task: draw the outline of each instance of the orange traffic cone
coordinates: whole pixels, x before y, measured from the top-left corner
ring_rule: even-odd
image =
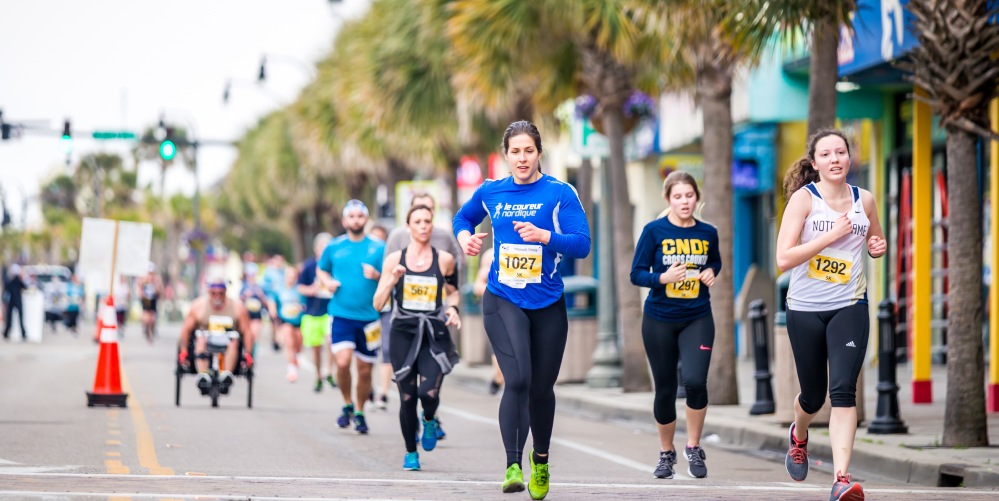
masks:
[[[113,406],[126,407],[127,393],[122,393],[118,349],[118,340],[116,314],[113,301],[113,297],[109,295],[106,303],[98,315],[97,336],[100,341],[100,351],[94,383],[93,392],[87,392],[88,406]]]

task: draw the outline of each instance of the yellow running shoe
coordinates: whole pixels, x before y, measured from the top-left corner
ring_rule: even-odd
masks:
[[[514,464],[509,466],[506,472],[505,479],[502,485],[502,491],[506,493],[522,492],[525,488],[523,481],[523,473],[519,464]]]
[[[547,463],[541,464],[535,464],[534,459],[534,451],[532,450],[530,454],[530,463],[532,471],[528,486],[529,493],[534,500],[540,500],[544,499],[549,491],[549,466]]]

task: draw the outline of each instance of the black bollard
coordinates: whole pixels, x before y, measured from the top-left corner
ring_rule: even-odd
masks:
[[[754,341],[756,369],[755,375],[756,383],[756,400],[750,410],[750,415],[756,415],[771,414],[775,412],[775,405],[771,381],[771,376],[769,368],[769,342],[766,330],[766,312],[763,300],[755,300],[750,303],[748,317],[750,321]]]
[[[874,434],[907,434],[907,427],[900,418],[897,392],[896,373],[897,362],[896,357],[895,328],[895,306],[889,299],[885,299],[879,305],[878,319],[879,323],[879,381],[876,387],[878,394],[877,415],[868,428],[868,432]]]

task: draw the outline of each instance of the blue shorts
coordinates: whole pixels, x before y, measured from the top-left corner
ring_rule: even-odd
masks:
[[[367,325],[374,322],[331,317],[330,331],[331,333],[331,350],[333,354],[346,349],[352,349],[356,358],[361,361],[369,363],[373,363],[377,362],[377,357],[378,347],[373,350],[368,349],[366,336],[364,330]],[[380,320],[375,320],[374,323],[380,323]]]

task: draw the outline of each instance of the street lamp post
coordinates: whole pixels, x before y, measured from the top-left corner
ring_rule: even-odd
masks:
[[[597,345],[592,355],[593,365],[586,375],[587,386],[601,388],[620,387],[622,371],[617,328],[616,295],[612,233],[610,229],[612,223],[611,210],[610,171],[606,161],[602,161],[600,169],[601,173],[601,201],[599,209],[598,232],[598,252],[599,289],[598,294],[598,326]]]
[[[171,110],[171,111],[180,113],[183,117],[186,124],[191,132],[192,139],[189,143],[192,149],[191,168],[193,172],[195,180],[195,193],[192,202],[192,208],[194,224],[194,230],[196,234],[200,234],[201,227],[200,222],[200,184],[198,174],[198,151],[200,144],[200,136],[193,117],[188,113],[182,110]],[[204,254],[196,249],[192,249],[195,254],[195,272],[194,285],[190,292],[190,297],[193,299],[197,297],[198,291],[198,282],[201,276],[204,264]],[[163,116],[161,113],[160,125],[161,129],[165,126]]]

